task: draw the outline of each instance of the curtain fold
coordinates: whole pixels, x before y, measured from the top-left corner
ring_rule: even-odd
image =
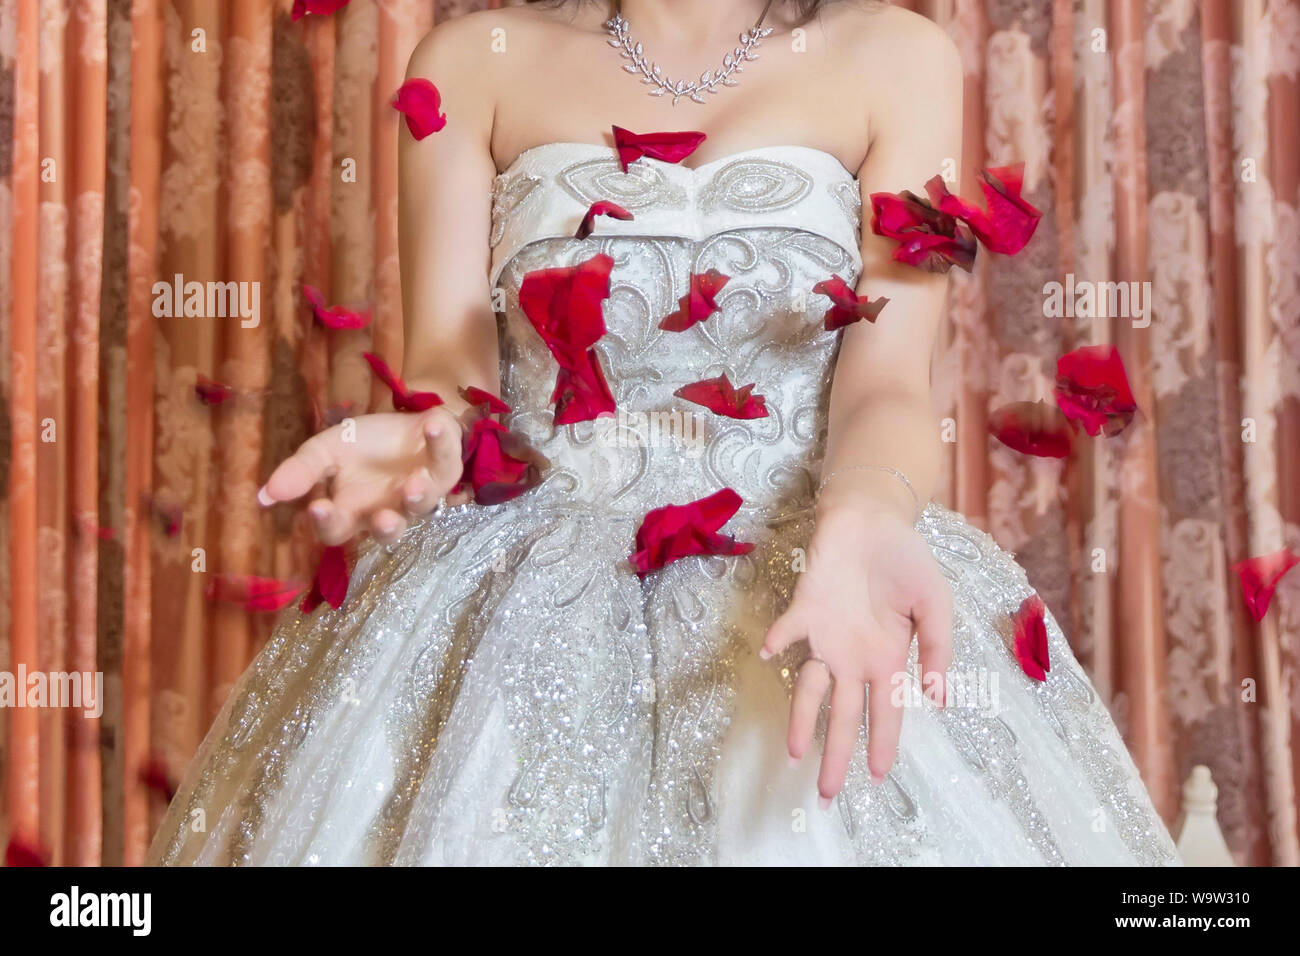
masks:
[[[237,677],[268,636],[269,618],[208,596],[219,575],[307,579],[318,550],[297,508],[258,509],[253,494],[274,465],[324,424],[366,409],[375,396],[364,350],[400,363],[402,347],[397,239],[396,114],[389,104],[413,47],[434,22],[498,3],[355,0],[333,16],[291,20],[292,0],[0,0],[0,636],[0,672],[102,674],[102,709],[0,706],[0,840],[26,843],[56,864],[139,864],[166,797]],[[1194,764],[1209,764],[1219,787],[1219,821],[1240,863],[1300,865],[1295,798],[1300,764],[1300,571],[1284,578],[1265,620],[1247,613],[1232,564],[1300,541],[1300,0],[898,0],[944,26],[966,65],[963,195],[978,195],[977,168],[1025,162],[1025,195],[1045,213],[1035,240],[1021,257],[986,257],[972,276],[957,275],[934,366],[935,404],[946,452],[939,496],[1014,551],[1060,620],[1125,736],[1160,811],[1174,824],[1183,781]],[[1117,345],[1142,411],[1123,436],[1084,443],[1069,462],[1023,458],[988,437],[989,411],[1005,403],[1049,397],[1057,357],[1079,345]],[[1047,288],[1068,280],[1136,289],[1147,314],[1048,314]],[[160,308],[177,283],[234,284],[258,310],[206,318]],[[371,328],[325,335],[308,320],[302,284],[375,315]],[[224,386],[225,401],[204,404],[195,392],[206,381]]]

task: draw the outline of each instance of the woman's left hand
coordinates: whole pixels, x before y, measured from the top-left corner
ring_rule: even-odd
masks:
[[[801,759],[810,747],[822,702],[830,690],[830,712],[818,785],[823,809],[841,791],[856,744],[865,706],[866,690],[870,688],[868,765],[874,781],[882,782],[896,758],[903,711],[893,701],[894,678],[904,672],[914,628],[918,637],[921,671],[929,691],[937,673],[940,702],[942,682],[952,660],[952,601],[950,588],[924,539],[894,509],[865,506],[841,506],[819,516],[807,557],[807,570],[800,576],[791,605],[769,629],[760,655],[765,659],[806,638],[813,654],[797,675],[789,723],[788,750],[793,760]]]

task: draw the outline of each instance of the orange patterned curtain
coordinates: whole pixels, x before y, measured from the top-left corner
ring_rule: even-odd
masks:
[[[252,496],[272,465],[332,415],[372,400],[364,349],[400,361],[401,331],[396,243],[396,114],[387,106],[413,46],[436,20],[497,3],[355,0],[333,17],[290,21],[291,0],[0,0],[0,553],[0,672],[102,674],[102,714],[67,708],[0,707],[0,841],[21,840],[59,864],[140,863],[167,788],[183,769],[232,683],[266,638],[269,619],[204,597],[219,573],[304,580],[315,558],[310,534],[293,508],[261,514]],[[1246,614],[1231,563],[1288,546],[1300,551],[1300,210],[1300,0],[911,0],[905,4],[945,25],[966,58],[968,167],[1026,161],[1026,194],[1047,216],[1024,256],[987,262],[954,288],[949,330],[935,360],[936,404],[950,452],[941,498],[990,530],[1020,561],[1066,628],[1127,738],[1160,809],[1174,822],[1180,782],[1194,763],[1209,763],[1218,782],[1220,823],[1241,863],[1300,864],[1296,816],[1300,682],[1300,571],[1285,579],[1263,623]],[[1088,444],[1070,465],[1018,456],[986,436],[990,408],[1048,396],[1056,356],[1079,345],[1107,342],[1121,349],[1143,413],[1123,437]],[[1066,280],[1135,283],[1145,290],[1146,317],[1049,317],[1044,288]],[[182,282],[237,283],[258,307],[216,318],[157,313],[177,275]],[[320,336],[307,321],[301,284],[375,315],[371,329]],[[204,405],[194,387],[208,380],[228,387],[226,401]]]

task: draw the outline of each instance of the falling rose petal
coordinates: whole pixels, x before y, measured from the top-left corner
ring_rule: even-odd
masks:
[[[689,155],[707,138],[705,133],[696,131],[664,132],[636,134],[617,126],[612,126],[620,164],[623,172],[627,172],[628,165],[644,156],[668,163],[678,163]]]
[[[421,140],[445,127],[448,118],[441,111],[441,99],[439,91],[433,83],[426,79],[417,77],[407,80],[398,90],[392,102],[393,107],[404,115],[410,133],[417,140]]]
[[[872,301],[866,295],[860,296],[838,275],[833,275],[831,279],[820,282],[813,287],[813,292],[829,297],[832,303],[824,317],[824,328],[828,331],[834,331],[864,319],[872,324],[889,301],[885,296]]]
[[[941,177],[935,176],[926,186],[934,207],[965,222],[979,241],[992,252],[1005,255],[1015,255],[1026,246],[1036,230],[1043,214],[1022,198],[1024,163],[981,170],[981,188],[986,198],[987,212],[950,193]]]
[[[4,858],[6,867],[43,867],[48,866],[48,856],[39,846],[32,842],[16,837],[11,837],[7,844]]]
[[[714,494],[686,505],[668,505],[649,512],[644,518],[636,533],[635,548],[630,560],[641,577],[660,569],[672,562],[693,555],[741,555],[753,550],[753,544],[738,542],[732,537],[718,533],[720,528],[737,512],[743,501],[733,489],[725,488]]]
[[[1079,348],[1058,358],[1054,395],[1057,403],[1067,418],[1084,428],[1089,436],[1095,437],[1100,433],[1110,438],[1125,430],[1134,418],[1137,408],[1118,349],[1112,345],[1098,345]]]
[[[304,590],[304,584],[263,577],[222,573],[214,576],[205,591],[206,598],[212,602],[236,605],[247,611],[257,613],[278,611],[286,606]]]
[[[157,497],[147,492],[142,492],[140,499],[142,509],[149,514],[162,532],[168,537],[176,537],[180,533],[183,520],[183,508],[177,504],[161,500]]]
[[[584,239],[591,235],[594,229],[594,221],[597,216],[607,216],[611,218],[627,221],[634,220],[633,214],[622,207],[610,201],[602,200],[593,203],[585,215],[575,235],[579,239]]]
[[[469,419],[463,431],[462,457],[463,467],[461,478],[456,490],[472,489],[475,502],[481,505],[496,505],[516,498],[537,485],[541,480],[542,473],[549,465],[549,461],[527,443],[524,439],[484,413],[486,407],[481,405],[467,413]]]
[[[585,360],[585,353],[607,332],[603,315],[603,301],[610,295],[610,275],[614,260],[606,254],[599,254],[574,266],[539,270],[527,274],[520,285],[519,296],[520,306],[547,347],[562,365],[576,365]]]
[[[507,414],[512,410],[504,401],[486,390],[471,386],[459,388],[459,395],[472,407],[485,406],[488,414]]]
[[[176,786],[173,782],[165,761],[159,757],[155,756],[149,758],[139,770],[139,780],[147,789],[161,797],[165,803],[170,804],[176,795]]]
[[[875,193],[869,196],[873,211],[872,228],[874,233],[898,242],[892,256],[893,260],[928,272],[945,273],[954,265],[968,272],[972,272],[978,247],[974,237],[955,217],[935,209],[929,202],[906,190],[899,194]]]
[[[691,273],[688,293],[679,299],[679,310],[668,315],[659,323],[659,328],[668,331],[681,332],[706,319],[720,308],[715,300],[717,295],[731,278],[712,268],[706,273],[699,274]]]
[[[195,394],[202,403],[209,406],[216,406],[224,403],[236,395],[236,390],[232,387],[213,380],[200,373],[196,375]]]
[[[399,376],[393,372],[383,359],[366,351],[363,356],[380,379],[391,390],[394,410],[409,412],[421,412],[442,404],[442,399],[434,392],[410,390]]]
[[[1013,618],[1013,652],[1024,673],[1031,678],[1041,682],[1046,680],[1046,673],[1050,671],[1049,648],[1045,622],[1046,609],[1039,596],[1035,594],[1025,599]]]
[[[738,389],[735,388],[724,373],[716,378],[699,381],[683,386],[674,392],[676,396],[709,409],[716,414],[727,417],[746,420],[768,417],[764,396],[751,394],[756,384],[751,383]]]
[[[557,376],[557,381],[551,399],[555,406],[554,424],[561,425],[596,419],[603,415],[613,415],[616,411],[616,404],[608,385],[596,349],[590,349],[585,354],[584,360],[572,367],[562,366]]]
[[[349,573],[346,552],[342,546],[328,546],[323,549],[311,587],[300,604],[300,610],[306,614],[312,613],[322,603],[327,603],[333,608],[338,609],[346,599],[349,583]]]
[[[607,255],[599,254],[575,266],[540,270],[527,274],[520,286],[519,299],[521,308],[560,366],[552,399],[556,403],[555,424],[565,424],[592,419],[602,414],[615,412],[615,404],[593,345],[606,333],[602,303],[610,294],[610,272],[614,261]]]
[[[1064,459],[1069,456],[1073,443],[1073,430],[1068,420],[1056,405],[1043,401],[1013,403],[999,407],[990,413],[987,426],[989,434],[1008,447],[1020,453],[1037,457]]]
[[[1300,561],[1300,557],[1285,547],[1272,554],[1251,558],[1233,565],[1230,569],[1239,576],[1243,597],[1250,612],[1257,622],[1262,621],[1267,613],[1276,588],[1284,575]]]
[[[351,0],[294,0],[291,16],[294,23],[306,15],[328,16],[348,5]]]
[[[302,287],[304,297],[312,307],[314,319],[323,326],[335,330],[364,328],[370,324],[371,318],[369,312],[349,310],[339,305],[328,306],[320,290],[313,286],[305,284]]]

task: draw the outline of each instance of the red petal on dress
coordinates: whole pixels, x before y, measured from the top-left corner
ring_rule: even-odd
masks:
[[[1300,561],[1300,557],[1285,547],[1275,553],[1251,558],[1233,565],[1231,570],[1239,576],[1244,599],[1252,615],[1257,622],[1262,621],[1268,610],[1276,588],[1284,575]]]
[[[250,612],[275,612],[286,606],[304,590],[304,584],[257,576],[221,573],[213,576],[205,591],[205,597],[210,601],[236,605]]]
[[[499,398],[486,390],[473,386],[466,386],[458,390],[461,397],[472,407],[486,406],[486,414],[508,414],[512,409]]]
[[[304,297],[312,307],[314,319],[322,325],[331,329],[359,329],[370,325],[371,318],[368,312],[350,310],[338,305],[328,306],[320,290],[305,283],[302,287]]]
[[[1037,681],[1045,681],[1050,665],[1047,634],[1045,624],[1045,607],[1039,596],[1035,594],[1025,599],[1013,618],[1014,629],[1013,650],[1016,658],[1025,674]]]
[[[33,843],[14,836],[8,841],[5,852],[4,862],[6,867],[43,867],[48,866],[47,855],[40,847]]]
[[[837,275],[833,275],[831,279],[817,283],[813,288],[814,293],[824,295],[831,299],[832,305],[824,315],[824,326],[827,331],[834,331],[864,319],[869,322],[874,322],[889,300],[885,296],[872,301],[866,295],[858,296],[853,288]]]
[[[900,194],[874,193],[869,196],[873,211],[872,228],[874,233],[899,242],[892,256],[895,261],[931,272],[942,273],[949,271],[954,265],[968,272],[972,272],[978,246],[972,234],[952,216],[937,210],[927,202],[909,191]]]
[[[636,161],[643,156],[669,163],[677,163],[691,154],[706,138],[706,134],[698,131],[664,132],[637,134],[617,126],[612,126],[621,169],[626,172],[629,163]]]
[[[668,315],[659,324],[660,329],[677,332],[684,331],[699,322],[703,321],[719,309],[716,299],[717,295],[731,278],[712,268],[707,273],[691,274],[688,293],[679,299],[679,310]]]
[[[592,419],[615,410],[616,406],[593,346],[606,332],[602,305],[610,291],[609,275],[614,261],[607,255],[599,254],[575,266],[538,270],[525,275],[519,291],[520,306],[560,366],[552,401],[556,404],[555,425]]]
[[[398,90],[392,102],[393,107],[404,115],[410,133],[418,141],[446,127],[447,117],[440,112],[441,100],[439,91],[431,81],[418,77],[407,80]]]
[[[735,388],[724,373],[713,379],[703,380],[683,386],[674,392],[676,396],[707,408],[716,414],[727,417],[746,420],[768,417],[764,396],[751,394],[756,384],[751,383],[738,389]]]
[[[348,5],[351,0],[294,0],[291,15],[293,21],[295,22],[307,15],[328,16]]]
[[[363,355],[375,373],[391,391],[394,408],[398,411],[421,412],[444,403],[435,392],[417,391],[410,390],[399,376],[393,372],[383,359],[366,351]]]
[[[622,207],[608,200],[602,200],[593,203],[589,208],[582,221],[575,235],[577,239],[584,239],[591,235],[594,229],[594,221],[597,216],[607,216],[618,220],[630,221],[634,219],[633,214]]]
[[[483,505],[499,504],[517,497],[538,484],[549,461],[520,437],[486,414],[477,414],[463,432],[462,460],[464,469],[456,490],[472,489],[476,503]]]
[[[561,366],[551,399],[555,406],[554,424],[560,425],[595,419],[603,415],[613,415],[616,411],[616,405],[601,366],[596,350],[591,349],[586,352],[582,361],[571,366]]]
[[[339,608],[346,598],[349,584],[349,573],[346,552],[342,546],[327,546],[322,551],[311,589],[304,597],[299,609],[304,613],[311,613],[322,603],[327,603],[335,609]]]
[[[989,434],[1008,447],[1023,454],[1039,457],[1063,459],[1069,456],[1073,443],[1073,430],[1068,420],[1056,405],[1043,401],[1013,403],[999,407],[990,413],[987,426]]]
[[[235,396],[236,392],[233,387],[213,380],[200,373],[196,375],[195,394],[203,404],[213,406],[222,404]]]
[[[1095,437],[1100,433],[1110,437],[1118,434],[1128,427],[1137,411],[1137,406],[1130,388],[1119,351],[1114,345],[1098,345],[1079,348],[1059,358],[1054,393],[1057,403],[1067,418],[1083,427],[1090,436]]]
[[[734,515],[743,502],[739,495],[729,487],[714,494],[686,505],[669,505],[653,510],[646,515],[636,533],[636,550],[630,559],[641,577],[681,558],[693,555],[741,555],[753,550],[753,544],[738,542],[730,536],[720,534],[717,530]]]
[[[1005,255],[1013,255],[1021,251],[1032,237],[1043,214],[1022,198],[1024,162],[1012,166],[991,168],[981,171],[981,187],[986,199],[987,211],[950,193],[941,177],[935,176],[926,187],[935,208],[965,222],[982,244],[992,252]]]

